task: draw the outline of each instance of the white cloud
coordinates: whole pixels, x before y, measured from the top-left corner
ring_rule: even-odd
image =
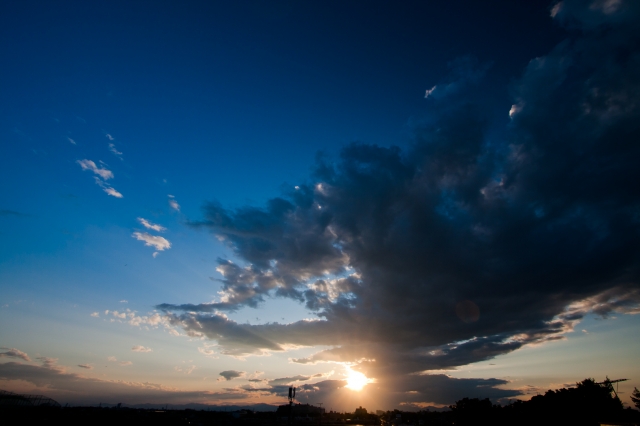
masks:
[[[434,86],[430,89],[426,90],[425,96],[425,100],[427,98],[435,91],[437,86]]]
[[[115,148],[115,144],[113,143],[109,143],[108,146],[110,151],[115,155],[119,157],[121,157],[123,153],[119,151]]]
[[[123,195],[105,182],[105,181],[114,177],[113,172],[103,167],[98,167],[93,161],[86,159],[78,160],[77,162],[83,170],[87,170],[91,171],[96,174],[95,179],[95,183],[101,187],[107,194],[113,196],[117,198],[123,198]]]
[[[99,317],[99,313],[97,312],[93,312],[91,315],[91,317],[95,317],[97,318]]]
[[[150,348],[139,345],[135,345],[137,346],[132,347],[132,351],[137,352],[144,352],[142,353],[152,352],[152,349]]]
[[[123,299],[124,300],[120,300],[119,303],[128,303],[128,301]]]
[[[109,195],[113,196],[117,198],[123,198],[123,195],[112,187],[108,186],[103,186],[103,190]]]
[[[180,211],[180,206],[173,195],[168,195],[169,199],[168,201],[170,206],[175,210],[178,211]]]
[[[118,359],[114,356],[109,356],[108,358],[107,356],[107,361],[112,362],[116,362],[117,360]]]
[[[143,218],[139,217],[137,219],[145,228],[160,232],[162,232],[166,230],[166,228],[160,225],[152,223]]]
[[[509,113],[509,117],[512,118],[522,110],[523,106],[522,104],[513,104],[510,109]]]
[[[158,251],[162,251],[171,247],[171,243],[166,239],[160,236],[155,236],[145,232],[133,232],[132,237],[137,239],[137,240],[145,242],[145,246],[150,246],[154,247]]]
[[[81,160],[76,160],[83,170],[89,170],[98,175],[104,180],[108,180],[114,177],[113,173],[109,170],[105,168],[99,168],[93,161],[86,159]]]
[[[68,140],[71,144],[76,145],[76,142],[71,138],[67,137]]]
[[[125,366],[129,366],[133,364],[131,361],[122,361],[118,363],[120,364],[118,365]]]
[[[108,140],[112,141],[115,140],[112,136],[113,135],[111,135],[107,133],[105,136],[106,136]]]

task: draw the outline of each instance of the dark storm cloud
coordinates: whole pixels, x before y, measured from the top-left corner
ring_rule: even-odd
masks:
[[[219,375],[227,381],[229,381],[235,378],[243,377],[246,373],[242,371],[231,370],[227,370],[219,373]]]
[[[480,106],[427,99],[442,104],[427,124],[416,130],[413,143],[407,149],[361,144],[346,145],[335,162],[319,155],[310,181],[271,201],[264,208],[248,207],[230,210],[212,202],[204,207],[204,219],[192,225],[209,230],[227,243],[244,265],[219,260],[225,298],[215,305],[160,305],[184,329],[216,340],[231,354],[241,355],[282,349],[285,344],[334,347],[294,363],[349,362],[384,386],[394,385],[396,391],[416,391],[423,401],[435,401],[432,387],[415,384],[437,380],[415,373],[468,364],[509,352],[530,343],[559,339],[590,311],[603,316],[611,312],[637,312],[640,301],[640,166],[640,29],[640,5],[630,1],[566,1],[552,8],[552,14],[569,28],[569,38],[546,56],[532,60],[512,89],[514,98],[507,135],[501,142],[487,136],[489,124]],[[215,312],[255,306],[273,295],[301,301],[321,319],[288,324],[240,325]],[[497,392],[496,397],[509,396],[490,383],[473,385]]]

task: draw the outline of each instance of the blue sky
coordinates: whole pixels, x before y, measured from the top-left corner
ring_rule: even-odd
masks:
[[[639,9],[630,1],[598,0],[456,2],[188,2],[15,2],[3,5],[0,19],[2,67],[0,190],[0,389],[43,393],[65,402],[280,403],[287,384],[302,386],[301,401],[323,400],[338,409],[442,406],[464,397],[527,398],[539,391],[593,377],[629,378],[623,395],[637,385],[639,347],[629,341],[638,328],[638,196],[634,160],[637,156],[637,31],[631,25]],[[604,355],[617,357],[614,370]]]

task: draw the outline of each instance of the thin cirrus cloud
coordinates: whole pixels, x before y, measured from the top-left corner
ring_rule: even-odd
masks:
[[[164,232],[167,228],[157,224],[154,224],[143,218],[139,217],[137,219],[145,228],[153,230],[159,232]]]
[[[78,367],[85,369],[92,370],[94,367],[92,365],[88,364],[78,364]]]
[[[113,172],[105,168],[98,167],[92,160],[84,159],[82,160],[77,160],[77,163],[81,166],[82,170],[88,170],[94,173],[104,180],[108,180],[114,177]]]
[[[77,160],[77,162],[81,167],[83,171],[91,171],[98,176],[93,177],[95,178],[95,183],[102,188],[104,192],[111,196],[118,198],[123,198],[123,195],[108,184],[107,185],[106,181],[113,178],[114,176],[113,172],[103,167],[98,167],[94,161],[86,159],[82,160]]]
[[[297,345],[331,347],[292,362],[301,364],[344,363],[376,380],[378,386],[416,405],[478,395],[509,397],[521,392],[497,388],[507,382],[498,379],[455,381],[436,372],[490,359],[526,346],[562,339],[587,315],[637,314],[640,310],[640,235],[638,230],[639,168],[640,103],[634,102],[640,92],[640,64],[627,55],[640,41],[636,23],[640,18],[640,8],[595,9],[582,2],[565,1],[553,18],[584,30],[570,43],[561,43],[545,56],[533,59],[513,86],[511,118],[502,141],[491,138],[492,126],[482,108],[463,99],[467,87],[480,80],[487,68],[467,58],[453,63],[450,76],[429,93],[426,103],[433,118],[415,129],[413,143],[405,148],[356,143],[345,146],[337,159],[319,158],[308,180],[260,208],[252,206],[228,209],[215,202],[204,205],[203,218],[190,226],[208,231],[227,242],[242,265],[220,258],[217,270],[222,274],[222,297],[215,303],[160,305],[172,325],[183,328],[187,334],[217,341],[219,353],[235,356],[259,355]],[[235,322],[219,311],[235,311],[268,303],[272,295],[302,302],[317,318],[290,323],[246,324]],[[325,381],[327,392],[341,393],[340,381]]]
[[[114,143],[108,143],[109,151],[113,153],[115,155],[122,160],[122,155],[123,153],[117,150]]]
[[[152,352],[152,349],[141,345],[135,345],[137,346],[133,346],[131,350],[135,352],[140,352],[145,353]]]

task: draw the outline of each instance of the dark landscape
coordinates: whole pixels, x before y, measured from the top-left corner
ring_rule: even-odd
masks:
[[[463,398],[447,409],[435,411],[404,411],[398,410],[370,413],[364,407],[358,407],[351,413],[325,412],[317,407],[298,404],[292,406],[286,405],[277,407],[266,404],[251,407],[229,406],[205,406],[199,403],[200,409],[173,406],[151,408],[131,407],[121,404],[113,406],[85,407],[62,407],[53,400],[38,401],[42,404],[37,406],[27,401],[28,397],[4,392],[0,396],[0,406],[8,425],[30,424],[103,425],[248,425],[264,426],[275,425],[371,425],[391,426],[410,425],[416,426],[445,425],[580,425],[588,426],[613,425],[640,425],[640,393],[636,388],[632,399],[638,409],[624,408],[611,383],[597,383],[592,379],[585,379],[574,387],[548,391],[543,395],[538,395],[527,401],[518,400],[503,406],[493,404],[489,399]]]

